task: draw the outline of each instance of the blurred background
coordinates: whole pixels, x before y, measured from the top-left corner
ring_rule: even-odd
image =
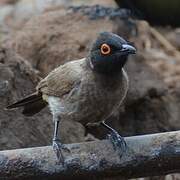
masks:
[[[22,115],[20,110],[5,111],[4,108],[9,104],[33,92],[35,87],[40,79],[45,76],[53,69],[63,63],[80,58],[85,57],[92,42],[100,31],[108,31],[116,33],[122,36],[136,46],[138,50],[137,55],[129,58],[126,68],[128,72],[130,80],[130,89],[126,99],[122,107],[109,119],[108,123],[119,131],[124,136],[128,136],[178,130],[180,129],[180,23],[180,0],[153,0],[149,1],[145,0],[38,0],[0,0],[0,150],[50,145],[51,143],[53,128],[52,118],[47,108],[35,116],[29,118]],[[87,141],[98,138],[102,139],[106,137],[106,132],[101,128],[96,127],[90,128],[85,128],[81,124],[75,123],[74,124],[66,122],[61,128],[61,136],[64,143],[69,143]],[[163,177],[151,177],[143,179],[155,179],[180,180],[180,174],[171,174]]]

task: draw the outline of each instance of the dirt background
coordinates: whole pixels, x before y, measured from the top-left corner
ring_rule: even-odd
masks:
[[[33,92],[38,81],[56,67],[68,61],[85,57],[93,40],[97,37],[98,32],[105,31],[114,32],[126,38],[138,48],[138,52],[137,56],[130,57],[126,68],[128,72],[130,80],[130,88],[125,102],[121,108],[110,118],[108,123],[115,127],[121,134],[125,136],[177,130],[180,128],[180,90],[180,31],[178,28],[162,27],[152,27],[145,21],[139,21],[129,18],[128,14],[122,10],[117,10],[116,5],[113,1],[98,1],[102,6],[93,5],[98,2],[93,0],[90,7],[83,6],[82,8],[66,7],[72,4],[79,4],[82,2],[68,1],[53,1],[53,3],[44,1],[11,1],[0,1],[0,109],[0,150],[37,146],[50,145],[52,140],[53,127],[52,118],[47,108],[38,114],[32,117],[24,117],[21,113],[21,109],[6,111],[4,108],[9,104]],[[71,124],[67,122],[61,126],[61,136],[64,143],[80,142],[92,139],[93,137],[100,138],[105,138],[107,132],[100,128],[90,128],[86,129],[79,124]],[[180,179],[180,175],[176,174],[163,177],[161,179]],[[160,179],[160,177],[157,177],[148,179]]]

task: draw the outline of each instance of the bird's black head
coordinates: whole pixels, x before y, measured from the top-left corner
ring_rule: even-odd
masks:
[[[130,54],[134,54],[136,53],[136,49],[132,46],[127,43],[124,39],[117,35],[109,32],[103,32],[101,33],[100,33],[96,40],[93,44],[89,54],[90,58],[89,59],[90,67],[95,71],[100,73],[109,74],[115,74],[113,73],[121,72],[122,67],[123,67],[127,60],[128,55]]]

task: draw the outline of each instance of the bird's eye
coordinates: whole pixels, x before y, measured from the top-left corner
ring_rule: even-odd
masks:
[[[101,45],[101,52],[103,55],[107,55],[110,54],[111,50],[110,46],[109,45],[104,43],[104,44]]]

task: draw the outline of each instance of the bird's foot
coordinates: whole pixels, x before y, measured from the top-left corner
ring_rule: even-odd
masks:
[[[120,157],[122,157],[122,154],[127,150],[127,146],[125,141],[123,137],[121,135],[120,136],[118,132],[111,127],[104,122],[106,121],[102,121],[101,124],[104,127],[109,131],[110,131],[110,134],[108,134],[108,138],[111,142],[113,145],[115,151],[118,151]]]
[[[123,137],[119,135],[119,133],[117,131],[113,130],[109,135],[108,133],[108,138],[111,142],[113,145],[115,151],[118,151],[119,156],[122,157],[123,153],[126,151],[127,147],[127,145]]]
[[[65,145],[61,143],[59,139],[53,139],[53,146],[52,144],[53,148],[53,149],[57,157],[59,163],[62,163],[64,165],[65,160],[63,155],[62,150],[63,149],[70,151],[66,146],[65,148]]]

